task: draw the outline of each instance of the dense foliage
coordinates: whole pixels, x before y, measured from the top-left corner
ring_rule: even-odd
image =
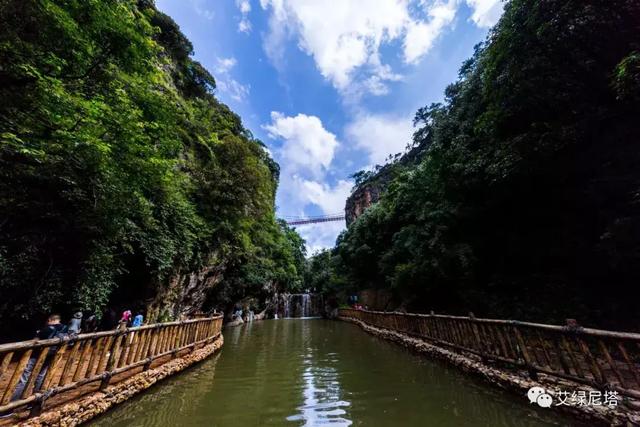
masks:
[[[299,237],[274,219],[274,198],[280,168],[242,125],[239,117],[214,98],[215,80],[199,63],[190,58],[193,47],[170,18],[155,9],[152,1],[114,0],[7,0],[0,10],[0,294],[0,334],[24,329],[50,310],[91,310],[98,313],[108,304],[143,302],[159,293],[174,274],[195,271],[212,264],[225,267],[223,286],[299,286],[302,272],[303,246]]]
[[[445,102],[421,108],[415,116],[414,146],[426,149],[417,165],[396,162],[397,175],[388,185],[381,201],[370,208],[341,236],[328,265],[357,288],[392,288],[398,303],[411,310],[428,310],[553,321],[574,317],[591,324],[640,327],[635,297],[640,277],[640,150],[635,145],[640,139],[640,3],[636,0],[513,0],[506,4],[505,14],[473,56],[462,65],[458,80],[446,89]]]

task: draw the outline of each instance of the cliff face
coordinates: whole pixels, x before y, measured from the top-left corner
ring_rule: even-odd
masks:
[[[209,292],[223,280],[226,264],[224,263],[214,266],[206,266],[195,272],[188,272],[176,274],[172,276],[167,285],[162,289],[157,292],[152,300],[146,304],[147,312],[147,316],[150,321],[163,321],[169,319],[178,319],[182,316],[188,317],[200,312],[207,298]]]
[[[358,187],[349,197],[346,202],[345,210],[346,224],[348,226],[370,206],[378,201],[381,193],[383,189],[376,183],[368,184]]]
[[[426,150],[426,144],[418,144],[395,161],[379,168],[376,172],[363,182],[356,186],[354,190],[346,201],[345,210],[346,223],[348,227],[369,207],[380,199],[390,182],[406,168],[416,165],[422,158]]]

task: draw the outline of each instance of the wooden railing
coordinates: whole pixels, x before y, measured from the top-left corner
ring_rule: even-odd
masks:
[[[77,389],[86,384],[100,381],[100,389],[106,388],[113,377],[131,369],[142,366],[144,370],[148,369],[155,359],[176,357],[179,352],[212,342],[220,333],[222,325],[222,316],[148,325],[129,329],[84,334],[46,340],[34,340],[0,345],[0,414],[28,405],[32,406],[32,414],[40,411],[46,399],[66,391]]]
[[[348,309],[340,309],[340,317],[355,319],[375,327],[399,332],[424,339],[431,343],[461,352],[475,354],[487,363],[500,363],[503,368],[525,368],[533,378],[539,373],[568,379],[602,389],[615,390],[624,395],[640,399],[640,334],[616,332],[579,327],[574,320],[568,320],[566,326],[560,326],[505,320],[475,318],[471,313],[469,317],[429,314],[413,314],[393,312],[382,312]]]

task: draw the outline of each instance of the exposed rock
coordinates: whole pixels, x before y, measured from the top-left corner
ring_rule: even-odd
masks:
[[[378,201],[392,179],[400,173],[405,167],[418,164],[424,156],[427,151],[427,147],[425,144],[414,146],[408,151],[401,155],[396,155],[396,159],[389,163],[380,167],[368,178],[357,186],[346,201],[345,210],[346,223],[347,227],[369,207]]]
[[[349,197],[346,202],[345,209],[345,216],[347,227],[370,206],[379,200],[382,189],[378,182],[370,184],[366,184],[356,189]]]
[[[206,267],[197,272],[183,273],[172,276],[167,285],[157,291],[154,298],[147,305],[147,317],[149,321],[156,321],[161,320],[167,316],[172,319],[177,319],[183,317],[191,317],[200,312],[207,296],[208,291],[217,285],[222,280],[225,269],[225,264],[221,263],[217,265]]]

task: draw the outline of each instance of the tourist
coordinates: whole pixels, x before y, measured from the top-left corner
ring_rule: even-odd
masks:
[[[36,339],[41,340],[46,340],[54,338],[63,338],[67,336],[67,327],[61,323],[61,317],[57,314],[53,314],[48,317],[46,327],[36,332]],[[12,401],[19,400],[31,375],[38,358],[34,355],[29,360],[23,371],[12,397]],[[41,387],[49,367],[58,347],[56,346],[51,346],[36,379],[33,390],[35,392],[39,391]]]
[[[71,334],[79,334],[81,330],[81,326],[82,322],[83,314],[82,312],[76,312],[71,320],[69,324],[68,331]]]
[[[82,331],[86,333],[89,332],[95,332],[97,328],[97,318],[95,314],[91,313],[89,313],[89,315],[83,320]]]
[[[132,313],[131,310],[125,310],[122,314],[118,326],[117,330],[123,330],[130,326],[131,322]]]
[[[132,327],[139,327],[143,325],[144,319],[144,318],[141,312],[139,311],[138,311],[132,322]]]

